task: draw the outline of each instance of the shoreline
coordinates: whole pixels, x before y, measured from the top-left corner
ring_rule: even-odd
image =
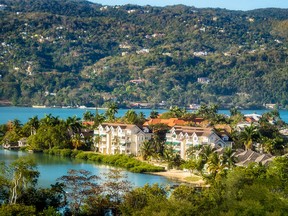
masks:
[[[150,174],[155,175],[162,176],[169,179],[178,181],[181,183],[186,183],[193,184],[197,186],[204,186],[205,184],[204,180],[201,177],[191,173],[188,171],[178,170],[172,169],[162,172],[149,172],[146,174]],[[189,181],[189,177],[192,178],[201,178],[198,180],[194,180],[196,181],[190,180]]]

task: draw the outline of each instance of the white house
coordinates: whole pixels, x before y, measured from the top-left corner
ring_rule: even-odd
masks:
[[[228,139],[225,137],[221,138],[216,132],[213,128],[190,127],[188,126],[174,126],[166,135],[166,144],[174,146],[173,147],[173,149],[179,153],[182,159],[186,159],[186,153],[187,149],[191,146],[213,145],[217,145],[223,147],[230,145],[223,139]]]
[[[146,140],[150,140],[152,136],[148,128],[139,128],[138,126],[131,124],[109,123],[104,123],[100,125],[94,131],[94,140],[95,146],[98,150],[100,152],[104,154],[114,154],[118,153],[125,154],[139,155],[140,153],[142,143]]]

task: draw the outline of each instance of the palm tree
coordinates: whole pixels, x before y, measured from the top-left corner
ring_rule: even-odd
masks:
[[[169,112],[172,113],[173,116],[177,118],[179,118],[183,116],[186,112],[185,108],[183,109],[182,109],[177,106],[172,106],[174,107],[170,108]]]
[[[235,156],[235,150],[230,147],[227,147],[227,149],[226,147],[222,156],[223,164],[224,164],[228,167],[226,168],[230,168],[234,167],[237,161],[237,160]]]
[[[119,113],[118,112],[118,107],[116,103],[110,103],[107,110],[106,111],[105,115],[107,116],[109,121],[114,121],[115,119],[115,114]]]
[[[213,152],[209,157],[207,163],[207,171],[209,172],[210,176],[209,176],[211,179],[211,176],[214,181],[218,174],[223,174],[224,168],[226,167],[225,165],[219,156],[216,152]]]
[[[146,140],[142,143],[141,148],[141,154],[143,158],[143,160],[147,160],[148,158],[148,157],[152,156],[153,152],[152,144],[151,141]]]
[[[153,119],[158,117],[159,113],[157,111],[153,110],[150,112],[150,118],[152,118]]]
[[[231,107],[233,108],[230,108],[229,112],[230,110],[230,116],[235,116],[239,114],[241,114],[241,112],[235,107]]]
[[[126,112],[124,117],[127,123],[134,124],[137,122],[137,113],[133,110],[131,109]]]
[[[101,138],[100,135],[96,135],[94,138],[94,149],[95,147],[94,151],[96,152],[97,151],[97,147],[95,146],[99,146],[100,142],[101,142]]]
[[[252,149],[253,143],[258,137],[259,133],[258,134],[258,129],[255,125],[251,124],[250,126],[245,127],[243,131],[240,132],[240,139],[243,143],[245,147],[246,150],[251,149]]]
[[[66,124],[68,128],[68,131],[72,134],[79,133],[81,131],[82,125],[80,123],[80,118],[78,118],[78,117],[74,115],[73,117],[68,117],[66,120]]]
[[[31,118],[28,119],[30,120],[26,123],[31,127],[31,135],[35,135],[37,130],[39,127],[39,120],[37,115]]]
[[[94,125],[92,125],[96,128],[103,122],[105,121],[105,116],[103,114],[99,114],[98,111],[97,107],[96,109],[96,113],[94,119]]]
[[[138,120],[137,124],[142,125],[144,125],[142,124],[146,121],[145,114],[143,112],[139,112],[138,117],[138,118],[137,122]]]
[[[92,121],[94,117],[94,115],[89,111],[85,111],[87,112],[83,113],[83,117],[84,121]]]
[[[76,150],[84,144],[81,139],[81,136],[78,134],[74,134],[72,140],[71,139],[73,147],[76,149]]]
[[[204,163],[204,164],[207,163],[209,157],[214,151],[213,147],[209,145],[206,145],[202,147],[202,152],[201,150],[200,156],[201,156]]]
[[[42,120],[41,118],[40,124],[48,126],[55,126],[59,124],[60,122],[58,115],[57,117],[52,116],[52,114],[45,114],[45,116]]]
[[[20,120],[16,119],[15,118],[12,122],[13,129],[16,131],[20,130],[22,125]]]

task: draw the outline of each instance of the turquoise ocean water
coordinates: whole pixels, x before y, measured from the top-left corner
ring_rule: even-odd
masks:
[[[87,111],[94,113],[96,112],[96,109],[74,109],[52,108],[41,108],[21,107],[0,107],[0,124],[4,124],[11,120],[17,119],[21,121],[21,123],[25,123],[32,117],[37,115],[39,119],[43,118],[47,114],[52,114],[53,116],[57,116],[62,119],[66,119],[67,117],[76,115],[77,117],[82,118],[84,113]],[[262,114],[270,110],[241,110],[242,113],[245,114],[253,113]],[[280,110],[280,116],[284,121],[288,123],[288,110]],[[143,112],[147,118],[152,110],[153,109],[135,109],[136,113]],[[128,109],[119,109],[117,116],[123,116]],[[230,114],[229,110],[219,110],[219,113],[223,113],[228,115]],[[98,113],[104,113],[106,109],[98,109]],[[168,111],[162,109],[160,110],[155,110],[161,113]]]

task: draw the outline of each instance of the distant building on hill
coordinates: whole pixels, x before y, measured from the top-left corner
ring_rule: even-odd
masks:
[[[210,79],[206,77],[199,77],[197,80],[198,83],[205,84],[209,84],[210,83]]]

